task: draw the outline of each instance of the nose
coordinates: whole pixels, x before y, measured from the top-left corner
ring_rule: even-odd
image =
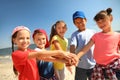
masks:
[[[24,42],[28,42],[30,40],[26,38],[25,37]]]

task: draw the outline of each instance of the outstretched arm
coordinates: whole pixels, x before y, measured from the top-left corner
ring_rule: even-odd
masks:
[[[75,54],[67,52],[62,51],[60,51],[64,53],[60,53],[60,55],[48,56],[41,56],[37,57],[37,59],[46,61],[55,62],[62,62],[68,64],[70,65],[68,66],[72,65],[76,65],[78,59],[75,58],[77,58]],[[64,54],[66,55],[61,55],[63,54]],[[57,51],[59,50],[54,50]],[[53,51],[52,50],[52,52],[53,52]],[[61,57],[62,57],[62,58],[61,59]]]
[[[80,58],[91,48],[94,43],[91,39],[87,44],[87,45],[84,46],[77,55],[78,58]]]
[[[37,58],[39,60],[43,60],[49,62],[61,62],[66,63],[68,61],[65,59],[61,59],[57,57],[51,57],[53,56],[49,57],[41,57]]]
[[[75,48],[76,50],[75,45],[70,45],[70,51],[71,53],[75,53]]]
[[[75,45],[74,48],[72,47],[71,48],[73,48],[72,51],[70,51],[70,53],[68,52],[66,54],[71,58],[68,60],[68,63],[65,64],[71,66],[71,65],[77,65],[78,61],[77,61],[77,58],[75,54],[74,55],[72,51],[73,51],[73,49],[74,49],[75,52]],[[62,49],[58,41],[57,40],[53,41],[53,43],[55,47],[57,50],[62,50]]]
[[[53,56],[58,57],[69,58],[69,57],[66,53],[66,52],[60,50],[56,50],[52,51],[45,50],[45,51],[31,52],[29,53],[28,58],[33,58],[44,57],[48,57]]]

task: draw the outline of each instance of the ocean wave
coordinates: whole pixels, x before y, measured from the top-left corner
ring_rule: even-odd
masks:
[[[11,60],[11,56],[7,55],[5,56],[0,56],[0,63],[10,62]]]

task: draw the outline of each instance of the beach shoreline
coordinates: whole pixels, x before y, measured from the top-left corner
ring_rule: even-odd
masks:
[[[13,70],[13,66],[11,58],[11,56],[7,55],[5,56],[0,56],[0,80],[17,80],[17,77],[14,75]]]

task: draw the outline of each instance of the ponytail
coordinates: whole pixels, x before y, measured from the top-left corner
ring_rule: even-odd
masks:
[[[49,42],[51,42],[53,36],[57,34],[55,27],[56,27],[56,24],[55,24],[53,25],[52,26],[50,35],[50,39]]]
[[[12,52],[14,52],[14,45],[13,41],[11,41],[12,45]]]
[[[17,34],[17,32],[13,34],[12,37],[11,41],[12,45],[12,52],[14,52],[14,45],[13,38],[16,38]],[[18,75],[18,71],[16,69],[14,65],[13,66],[13,71],[16,76]]]
[[[49,42],[51,42],[52,38],[54,35],[57,35],[56,26],[57,26],[57,24],[59,24],[59,23],[65,23],[64,21],[60,20],[55,23],[54,25],[53,24],[51,29],[51,33],[50,33],[50,39],[49,39]],[[67,25],[65,24],[66,27]],[[67,27],[66,28],[67,28]]]
[[[14,65],[13,66],[13,71],[16,76],[18,75],[18,71],[16,69]]]

